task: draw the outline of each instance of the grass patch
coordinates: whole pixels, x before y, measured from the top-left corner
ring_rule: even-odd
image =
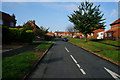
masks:
[[[56,38],[55,38],[50,41],[56,41]]]
[[[96,53],[99,54],[111,59],[115,61],[116,62],[120,63],[120,53],[119,55],[120,51],[116,50],[114,51],[104,51]]]
[[[33,45],[34,44],[40,43],[40,41],[32,41]]]
[[[103,50],[116,49],[118,49],[118,47],[114,47],[114,46],[103,44],[98,42],[90,41],[85,42],[84,39],[70,38],[68,38],[69,42],[70,42],[78,46],[86,48],[92,51]]]
[[[42,55],[42,53],[40,54],[37,53],[32,51],[31,52],[29,51],[30,52],[26,52],[10,57],[4,58],[2,61],[2,66],[3,64],[2,69],[2,78],[5,79],[12,79],[12,80],[16,79],[20,79],[24,77],[26,73],[27,74],[29,72],[33,65]]]
[[[94,39],[90,39],[88,40],[94,41],[106,43],[118,46],[120,46],[120,41],[107,40],[100,40]]]
[[[36,47],[36,49],[42,50],[46,50],[53,44],[49,42],[45,42],[41,44]]]

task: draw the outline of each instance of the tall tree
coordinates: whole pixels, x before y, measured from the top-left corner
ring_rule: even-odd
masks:
[[[13,14],[10,16],[13,17],[15,20],[15,15]]]
[[[69,17],[69,21],[73,23],[74,24],[74,28],[77,30],[79,30],[79,32],[83,33],[85,37],[85,41],[87,41],[87,34],[89,34],[93,32],[95,30],[102,28],[106,27],[105,26],[104,24],[105,24],[104,20],[105,20],[103,17],[104,13],[103,15],[99,8],[101,6],[99,5],[93,6],[93,3],[92,3],[85,1],[87,2],[82,2],[80,6],[79,5],[78,10],[74,11],[74,13],[70,14],[72,15],[67,17]]]

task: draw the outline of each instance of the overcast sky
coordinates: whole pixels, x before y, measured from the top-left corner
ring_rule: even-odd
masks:
[[[2,11],[11,15],[12,14],[14,13],[16,17],[17,23],[17,25],[22,25],[28,21],[29,20],[35,20],[37,25],[40,26],[44,26],[42,27],[49,28],[47,27],[51,28],[48,30],[53,32],[58,30],[61,31],[65,31],[65,30],[68,26],[72,25],[72,23],[68,21],[68,17],[67,16],[71,14],[72,12],[73,14],[73,10],[77,10],[78,5],[80,5],[80,2],[2,2]],[[100,9],[104,14],[104,18],[106,18],[106,30],[110,29],[110,25],[108,25],[118,19],[118,2],[94,2],[94,5],[99,5],[100,3]]]

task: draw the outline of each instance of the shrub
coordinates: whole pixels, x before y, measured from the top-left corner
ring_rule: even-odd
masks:
[[[33,31],[31,30],[26,30],[23,28],[18,28],[20,29],[16,28],[12,28],[4,27],[2,28],[3,30],[3,44],[4,44],[8,43],[6,44],[13,42],[32,42],[32,40],[33,40],[35,36]]]
[[[34,32],[31,30],[26,30],[25,38],[24,42],[32,42],[32,41],[35,37]]]
[[[53,36],[45,35],[44,37],[46,41],[49,41],[53,39],[54,37]]]
[[[2,40],[3,44],[9,44],[12,40],[12,34],[10,30],[7,26],[3,26],[2,29]]]

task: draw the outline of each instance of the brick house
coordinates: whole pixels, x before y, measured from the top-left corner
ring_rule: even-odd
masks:
[[[103,29],[98,29],[93,31],[93,33],[89,34],[87,34],[87,38],[98,39],[103,39],[104,37],[103,38],[104,34],[105,28],[101,28]]]
[[[107,30],[104,34],[104,39],[113,40],[120,40],[120,31],[119,33],[120,29],[120,18],[114,22],[110,24],[111,28],[112,29]]]
[[[72,37],[73,36],[73,32],[65,32],[59,31],[55,31],[54,33],[56,37]]]
[[[55,36],[60,37],[74,37],[72,38],[76,37],[80,37],[80,35],[83,39],[84,35],[82,33],[74,32],[67,32],[55,31],[54,34]]]
[[[0,11],[0,25],[4,26],[13,27],[14,28],[16,24],[16,21],[13,17],[6,13]],[[1,15],[2,15],[2,16],[1,17]]]
[[[23,26],[30,27],[28,26],[33,27],[33,29],[32,29],[34,32],[38,29],[40,28],[35,24],[35,20],[31,21],[33,20],[29,20],[29,21],[22,26],[25,27]]]
[[[53,36],[54,36],[54,33],[50,32],[49,32],[47,33],[46,34],[46,35]]]

